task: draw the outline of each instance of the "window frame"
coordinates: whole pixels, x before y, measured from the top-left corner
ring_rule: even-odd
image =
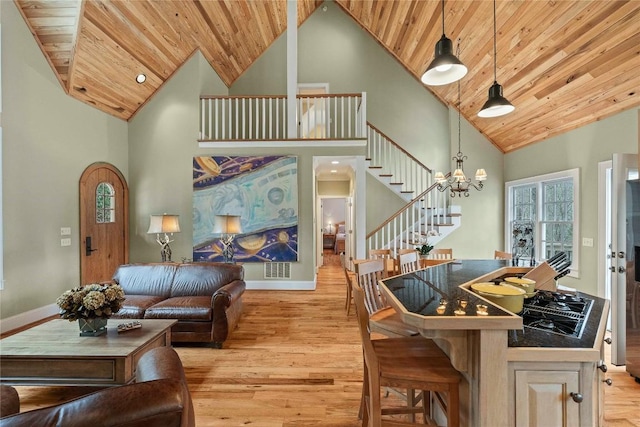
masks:
[[[573,184],[573,211],[572,262],[568,276],[579,279],[580,252],[580,168],[575,168],[566,170],[509,181],[505,182],[505,203],[504,228],[505,232],[504,237],[505,248],[512,248],[512,243],[511,226],[513,219],[513,211],[514,195],[512,189],[516,187],[527,185],[536,185],[536,210],[533,221],[534,223],[534,256],[537,264],[545,260],[538,256],[545,253],[542,244],[542,225],[543,221],[544,192],[543,187],[545,183],[562,180],[571,179]]]

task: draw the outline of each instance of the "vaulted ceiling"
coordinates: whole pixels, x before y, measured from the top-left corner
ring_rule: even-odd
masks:
[[[516,112],[497,118],[478,118],[477,113],[486,100],[493,79],[493,2],[485,0],[448,0],[445,5],[445,34],[455,42],[460,39],[460,58],[470,71],[462,80],[461,114],[502,151],[509,152],[640,105],[640,0],[497,0],[497,80],[504,88],[504,94],[516,107]],[[225,84],[230,85],[286,30],[286,0],[132,0],[14,0],[65,91],[70,95],[116,117],[128,120],[196,50],[200,50]],[[367,31],[418,80],[433,58],[435,44],[442,36],[442,6],[439,0],[334,0],[337,5]],[[457,108],[457,84],[425,88],[442,101]],[[323,2],[319,0],[298,0],[298,25],[302,24]],[[133,79],[139,72],[147,75],[147,83],[140,85]]]

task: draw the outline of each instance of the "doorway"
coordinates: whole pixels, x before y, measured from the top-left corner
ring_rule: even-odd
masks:
[[[110,280],[118,266],[129,262],[129,221],[128,186],[124,177],[116,167],[110,164],[100,162],[88,166],[81,176],[79,184],[80,228],[80,239],[81,245],[80,254],[81,284],[95,283]]]
[[[343,261],[346,249],[346,239],[347,199],[343,197],[326,197],[321,199],[322,249],[323,261],[322,266],[343,266]]]

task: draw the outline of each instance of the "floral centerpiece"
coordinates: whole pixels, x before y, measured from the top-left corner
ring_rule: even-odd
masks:
[[[90,284],[85,286],[79,286],[65,292],[59,296],[56,302],[60,309],[59,313],[61,317],[70,321],[78,320],[81,332],[80,335],[91,335],[96,336],[106,332],[106,320],[113,314],[119,311],[125,298],[123,288],[117,284]]]

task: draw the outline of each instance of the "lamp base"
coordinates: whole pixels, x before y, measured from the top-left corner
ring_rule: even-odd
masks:
[[[230,242],[229,244],[225,244],[223,250],[222,254],[226,263],[234,263],[233,259],[234,257],[234,249],[232,243]]]
[[[172,256],[172,252],[170,247],[168,243],[164,244],[161,250],[161,256],[162,262],[170,262],[172,261],[171,256]]]

